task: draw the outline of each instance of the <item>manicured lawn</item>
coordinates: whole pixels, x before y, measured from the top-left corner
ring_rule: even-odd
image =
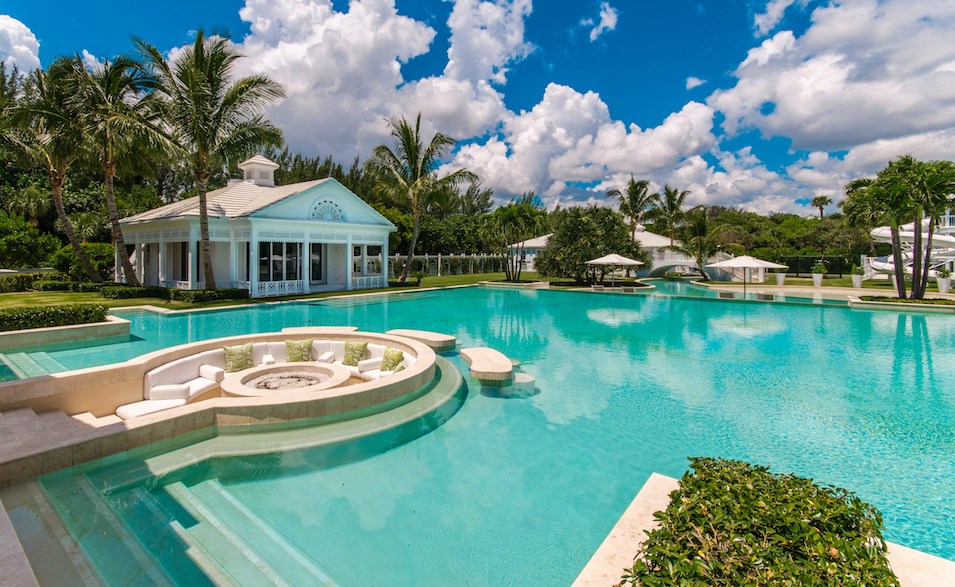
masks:
[[[175,310],[255,303],[273,302],[279,300],[331,297],[361,293],[410,290],[419,289],[412,278],[407,285],[378,289],[346,292],[342,291],[274,298],[262,298],[255,300],[223,300],[200,303],[191,303],[154,298],[106,299],[94,292],[88,293],[80,293],[56,291],[48,292],[21,292],[0,294],[0,308],[28,307],[83,303],[100,303],[112,308],[145,305],[151,305]],[[475,284],[481,281],[491,281],[504,279],[504,273],[489,273],[469,275],[431,276],[424,278],[420,287],[444,287]]]

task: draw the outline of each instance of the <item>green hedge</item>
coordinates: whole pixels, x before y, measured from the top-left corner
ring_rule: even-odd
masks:
[[[13,308],[0,310],[0,331],[7,331],[37,328],[101,322],[105,321],[108,309],[104,304],[76,304],[74,305],[48,306],[29,308]]]
[[[933,305],[955,306],[955,300],[938,298],[913,299],[909,298],[903,299],[897,297],[879,296],[861,296],[860,299],[864,301],[889,302],[894,303],[922,304]]]
[[[156,286],[146,286],[134,287],[122,285],[117,285],[105,284],[100,290],[101,296],[108,299],[150,298],[169,299],[169,289],[164,287]]]
[[[774,475],[766,468],[739,461],[691,458],[693,471],[684,475],[666,510],[654,514],[661,527],[652,531],[620,585],[651,587],[692,585],[727,586],[785,585],[790,586],[897,586],[898,582],[885,557],[886,545],[881,533],[882,515],[849,491],[831,486],[817,486],[811,480],[790,475]]]
[[[192,303],[204,302],[217,300],[240,299],[246,299],[250,298],[248,289],[236,288],[223,288],[214,290],[189,290],[173,289],[169,290],[169,299],[174,300]]]
[[[16,274],[0,277],[0,293],[20,292],[27,291],[31,286],[36,278],[35,274]]]
[[[61,291],[84,292],[97,292],[105,285],[101,283],[54,280],[40,280],[33,282],[32,289],[39,291]]]

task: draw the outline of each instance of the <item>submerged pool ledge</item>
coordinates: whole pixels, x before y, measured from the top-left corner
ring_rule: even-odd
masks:
[[[645,540],[649,532],[658,526],[653,514],[666,508],[669,503],[669,495],[678,488],[679,479],[653,473],[573,583],[571,587],[605,587],[618,584],[623,576],[624,569],[631,566],[639,545]],[[935,587],[949,583],[955,575],[955,562],[887,541],[887,558],[902,587]]]
[[[120,336],[128,336],[130,332],[130,321],[109,314],[104,322],[27,329],[0,333],[0,352],[14,349],[97,338],[104,338]]]

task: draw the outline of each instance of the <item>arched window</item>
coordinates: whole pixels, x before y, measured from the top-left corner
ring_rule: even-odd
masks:
[[[333,222],[345,222],[345,217],[343,211],[336,203],[328,199],[323,199],[315,202],[310,213],[310,219],[315,220],[319,220]]]

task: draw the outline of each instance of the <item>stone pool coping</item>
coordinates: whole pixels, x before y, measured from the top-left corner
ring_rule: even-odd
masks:
[[[571,587],[608,587],[619,583],[625,568],[631,566],[638,547],[647,537],[647,533],[658,525],[653,516],[654,512],[664,510],[669,503],[669,494],[678,488],[679,480],[653,472],[611,531],[573,583]],[[892,569],[896,574],[902,587],[933,587],[946,584],[955,576],[955,562],[893,543],[887,542],[887,558]]]
[[[0,352],[12,349],[83,340],[90,338],[101,338],[130,335],[130,321],[109,314],[105,321],[92,323],[9,331],[0,333]]]

